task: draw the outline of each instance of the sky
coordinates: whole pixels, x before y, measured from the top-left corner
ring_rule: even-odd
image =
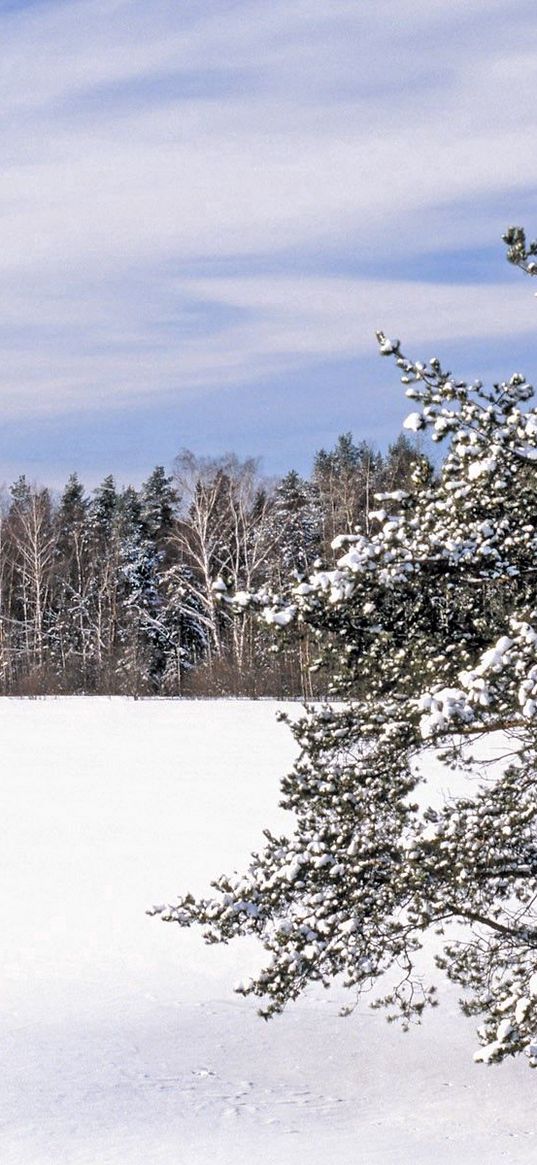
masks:
[[[377,357],[375,329],[402,338],[404,350],[420,360],[437,354],[457,375],[497,380],[522,370],[531,380],[536,361],[537,302],[530,282],[506,263],[500,234],[512,222],[537,235],[537,8],[532,0],[149,0],[0,0],[0,138],[0,481],[9,482],[20,473],[58,488],[74,468],[91,487],[109,472],[135,484],[186,447],[201,455],[259,456],[267,474],[309,470],[314,452],[347,430],[383,449],[397,437],[408,406],[392,363]]]

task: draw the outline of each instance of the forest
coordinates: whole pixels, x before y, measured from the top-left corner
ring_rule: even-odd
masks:
[[[276,591],[289,573],[299,580],[315,566],[334,564],[333,538],[361,529],[367,533],[377,494],[405,489],[419,454],[415,438],[400,436],[384,455],[345,432],[331,449],[317,451],[308,480],[292,470],[279,480],[264,478],[255,459],[240,460],[234,453],[205,459],[185,449],[176,457],[171,474],[158,465],[140,488],[118,487],[111,474],[89,495],[75,472],[59,495],[20,476],[5,494],[0,519],[0,694],[7,695],[73,694],[78,693],[148,695],[310,697],[323,692],[330,675],[315,676],[315,647],[307,628],[291,629],[275,644],[271,630],[247,611],[238,619],[221,595],[249,593],[264,586]]]

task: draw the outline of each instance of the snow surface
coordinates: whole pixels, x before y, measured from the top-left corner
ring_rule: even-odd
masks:
[[[273,702],[188,702],[69,698],[38,700],[0,700],[0,736],[4,760],[0,794],[0,918],[5,956],[1,1050],[0,1159],[3,1165],[222,1165],[328,1165],[341,1159],[357,1165],[444,1165],[531,1161],[537,1158],[537,1075],[520,1062],[489,1068],[473,1065],[474,1026],[458,1014],[453,990],[442,992],[442,1006],[407,1036],[363,1005],[348,1019],[339,1018],[339,992],[314,991],[269,1025],[257,1018],[255,1003],[232,994],[232,984],[256,968],[259,953],[250,941],[206,948],[198,934],[144,915],[145,908],[185,890],[204,891],[211,876],[240,867],[260,841],[262,826],[281,827],[288,819],[277,807],[279,777],[291,765],[294,744],[286,726],[276,723]]]

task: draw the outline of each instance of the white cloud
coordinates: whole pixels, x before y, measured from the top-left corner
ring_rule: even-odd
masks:
[[[529,331],[534,325],[535,301],[521,283],[517,292],[494,288],[323,276],[335,251],[354,260],[397,257],[492,241],[499,230],[491,197],[513,208],[537,180],[536,115],[528,96],[534,86],[535,65],[526,47],[537,24],[534,8],[522,2],[506,22],[504,1],[367,0],[326,4],[321,0],[221,3],[120,0],[87,0],[26,9],[2,18],[2,171],[0,175],[0,405],[8,415],[135,403],[148,396],[269,375],[304,362],[364,353],[379,323],[415,343]],[[274,276],[275,264],[312,271],[322,255],[318,274]],[[220,263],[236,266],[234,279],[220,276]],[[215,326],[214,308],[232,313]],[[194,278],[196,264],[211,274]]]
[[[8,342],[10,322],[0,334],[0,394],[4,417],[126,407],[158,397],[188,400],[193,391],[253,382],[316,362],[376,356],[375,330],[380,327],[402,338],[406,350],[419,359],[435,353],[447,356],[455,340],[477,340],[494,333],[498,338],[535,333],[537,308],[525,285],[458,285],[331,277],[271,277],[173,280],[160,290],[161,297],[144,312],[138,306],[138,318],[129,319],[123,303],[116,307],[104,296],[100,311],[81,325],[84,306],[70,302],[71,325],[80,329],[81,345],[77,350],[57,330],[63,320],[62,301],[45,312],[42,332],[33,345]],[[212,329],[205,325],[200,339],[198,303],[213,319]],[[173,310],[174,343],[170,342],[167,323]]]
[[[485,42],[480,56],[450,51],[449,32],[456,33],[460,10],[453,12],[446,42],[439,43],[435,61],[420,56],[420,35],[429,31],[432,6],[412,3],[359,5],[321,3],[273,4],[198,5],[199,19],[192,21],[193,7],[133,2],[53,5],[37,15],[8,22],[0,99],[12,129],[6,132],[0,198],[6,229],[0,268],[86,264],[98,267],[172,254],[180,258],[272,252],[293,246],[338,245],[350,233],[354,249],[395,232],[400,218],[466,198],[513,191],[536,180],[535,118],[528,104],[520,117],[525,71],[514,56],[511,70],[519,79],[518,87],[511,83],[510,58]],[[184,82],[193,72],[206,77],[209,97],[166,96],[153,105],[144,89],[150,79],[173,72]],[[245,94],[211,95],[211,70],[246,70]],[[124,82],[137,82],[127,106],[117,101]],[[108,94],[101,104],[83,102],[104,84]],[[407,63],[404,48],[416,37],[415,53]],[[415,246],[415,229],[403,241],[408,253]],[[385,17],[398,11],[398,19],[386,31]],[[448,19],[443,4],[434,19]],[[452,71],[442,82],[444,59]],[[473,5],[474,17],[488,6]]]

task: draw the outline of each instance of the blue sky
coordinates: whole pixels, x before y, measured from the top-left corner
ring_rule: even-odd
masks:
[[[382,447],[396,437],[407,408],[393,368],[375,354],[375,328],[400,336],[417,358],[438,354],[459,374],[502,378],[517,370],[535,374],[537,306],[530,283],[506,265],[499,237],[507,224],[521,222],[537,235],[537,8],[532,0],[330,0],[149,0],[0,0],[2,144],[0,184],[0,482],[22,473],[58,486],[75,467],[90,486],[111,470],[123,481],[140,481],[156,462],[168,464],[183,445],[205,455],[233,449],[242,455],[260,455],[268,473],[308,469],[314,451],[348,429]]]

